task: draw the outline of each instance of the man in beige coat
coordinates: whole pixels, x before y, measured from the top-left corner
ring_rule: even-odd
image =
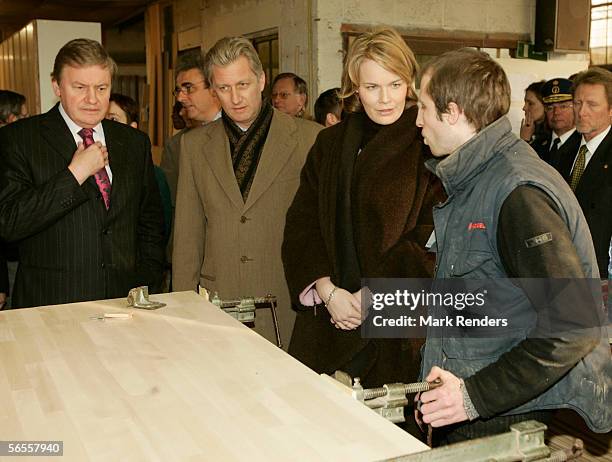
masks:
[[[173,290],[195,290],[198,284],[219,295],[223,299],[272,294],[278,298],[278,314],[283,348],[288,346],[295,316],[291,306],[281,258],[281,247],[286,213],[298,187],[300,171],[321,127],[312,122],[288,116],[272,108],[269,102],[262,100],[261,93],[265,85],[265,75],[256,52],[247,38],[236,37],[220,39],[206,55],[205,66],[206,78],[221,102],[223,113],[222,118],[206,126],[191,130],[182,139],[175,223],[173,266]],[[270,310],[259,309],[254,329],[272,342],[276,341]]]

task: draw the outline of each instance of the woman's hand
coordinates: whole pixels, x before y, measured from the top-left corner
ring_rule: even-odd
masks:
[[[327,302],[327,309],[330,314],[332,323],[338,328],[345,330],[351,330],[360,326],[362,321],[361,316],[361,301],[353,294],[339,287],[336,287],[331,281],[329,277],[318,279],[315,286],[321,299]],[[335,290],[329,301],[330,294]]]
[[[335,293],[333,298],[327,307],[332,319],[332,323],[338,328],[345,330],[351,330],[360,326],[362,322],[361,316],[360,301],[352,294],[344,289],[338,288]]]
[[[520,135],[521,139],[526,140],[524,141],[530,142],[535,132],[535,124],[533,120],[533,116],[532,116],[530,111],[525,111],[525,118],[521,120]]]

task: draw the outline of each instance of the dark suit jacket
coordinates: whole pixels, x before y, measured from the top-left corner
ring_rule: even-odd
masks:
[[[608,274],[609,249],[612,232],[612,129],[601,143],[588,164],[581,178],[575,193],[588,223],[594,244],[601,278],[607,280]],[[581,135],[572,154],[563,156],[560,160],[558,170],[569,183],[573,163],[580,145]]]
[[[9,286],[8,272],[7,261],[4,248],[5,244],[0,240],[0,293],[8,294]]]
[[[17,247],[13,244],[9,244],[0,238],[0,293],[5,293],[7,296],[10,295],[10,288],[9,269],[8,262],[17,262],[18,258]]]
[[[576,131],[559,147],[556,154],[552,155],[550,153],[551,136],[548,137],[545,142],[535,146],[532,145],[541,159],[542,159],[558,170],[559,170],[561,162],[568,157],[574,158],[580,145],[582,135]]]
[[[540,158],[550,164],[550,147],[551,137],[549,134],[547,137],[543,137],[534,139],[533,141],[529,143],[530,145],[536,152]]]
[[[160,197],[153,170],[148,136],[128,126],[106,120],[102,122],[113,176],[109,211],[105,208],[94,178],[90,177],[81,186],[67,168],[77,145],[56,106],[47,113],[10,124],[0,130],[0,236],[8,241],[18,241],[20,262],[13,293],[13,308],[121,297],[125,297],[130,287],[148,284],[153,291],[160,285],[163,259],[163,219]]]

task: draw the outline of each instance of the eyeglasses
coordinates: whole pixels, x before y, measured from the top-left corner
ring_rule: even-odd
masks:
[[[556,108],[560,110],[568,110],[573,109],[573,104],[572,102],[569,102],[565,103],[557,103],[545,106],[545,111],[548,112],[553,112]]]
[[[193,83],[186,83],[180,86],[181,87],[176,86],[172,92],[173,96],[178,97],[179,93],[183,93],[187,95],[194,93],[197,89],[196,85],[205,81],[203,80]]]
[[[274,99],[278,97],[279,98],[285,100],[289,98],[290,96],[294,95],[294,93],[284,92],[280,92],[276,93],[272,93],[271,97]]]

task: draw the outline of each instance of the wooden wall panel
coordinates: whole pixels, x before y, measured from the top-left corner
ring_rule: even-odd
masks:
[[[12,90],[22,94],[26,97],[28,111],[31,116],[40,113],[40,100],[38,84],[38,57],[36,43],[35,23],[32,22],[8,38],[0,44],[0,88]]]
[[[147,132],[151,140],[154,162],[159,162],[165,140],[172,134],[171,115],[174,98],[171,91],[174,87],[173,64],[176,58],[176,35],[172,24],[173,10],[172,2],[166,1],[161,1],[147,6],[145,18],[146,58],[147,80],[147,91],[144,103],[148,117]]]
[[[15,68],[15,43],[14,36],[11,36],[8,41],[8,61],[7,61],[9,68],[9,81],[8,79],[9,88],[17,91],[16,84],[15,79],[16,81],[15,73],[16,75]]]
[[[32,80],[26,77],[23,72],[24,62],[27,58],[27,56],[24,57],[22,53],[21,41],[21,37],[20,30],[13,35],[14,49],[14,58],[15,80],[15,84],[19,86],[22,91],[19,92],[24,94],[24,87],[26,84],[27,80]]]
[[[30,75],[39,76],[39,63],[37,53],[37,31],[33,24],[26,26],[26,40],[29,58],[28,65],[28,71]],[[41,113],[41,97],[39,85],[35,85],[30,89],[29,106],[30,114]]]
[[[159,108],[163,108],[161,91],[162,85],[161,44],[160,34],[161,30],[161,9],[159,4],[153,4],[147,8],[145,19],[145,29],[147,48],[146,52],[147,58],[147,76],[149,87],[148,107],[149,119],[148,133],[154,146],[160,146],[163,142],[162,130],[163,124],[163,117],[160,124],[160,116],[163,116]]]
[[[6,67],[4,64],[5,62],[4,55],[5,43],[3,42],[1,43],[0,44],[0,88],[6,88],[6,79],[5,75]]]

